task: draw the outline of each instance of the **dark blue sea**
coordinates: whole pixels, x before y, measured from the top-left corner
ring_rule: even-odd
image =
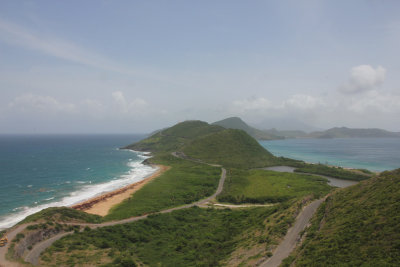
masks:
[[[343,139],[340,138],[336,139],[290,139],[267,141],[260,141],[261,145],[275,155],[301,160],[313,163],[322,163],[344,167],[357,168],[362,168],[374,171],[382,171],[400,168],[400,138],[349,138]]]
[[[141,164],[146,157],[143,153],[117,149],[146,137],[142,135],[36,135],[6,136],[2,135],[0,141],[0,229],[11,226],[25,217],[42,209],[52,206],[69,206],[90,198],[104,192],[116,189],[140,180],[154,172],[154,168]]]

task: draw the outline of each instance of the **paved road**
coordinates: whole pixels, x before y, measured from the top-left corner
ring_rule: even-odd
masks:
[[[61,233],[39,243],[35,245],[29,253],[24,259],[25,261],[30,263],[34,265],[38,265],[38,260],[42,252],[57,240],[74,232],[70,232],[66,233]],[[189,208],[196,206],[203,205],[213,199],[222,192],[224,183],[226,178],[226,169],[221,168],[221,175],[217,189],[215,193],[205,199],[189,204],[181,206],[167,209],[153,214],[160,214],[169,213],[173,211],[178,210]],[[83,223],[81,224],[68,224],[71,225],[87,226],[93,229],[101,227],[110,226],[128,223],[133,222],[144,219],[148,217],[148,215],[133,217],[117,221],[105,222],[106,223],[96,224]],[[173,155],[178,157],[178,155]],[[203,163],[209,165],[211,164]]]
[[[267,260],[260,265],[262,267],[276,267],[280,265],[283,259],[289,256],[295,247],[300,237],[300,232],[305,229],[309,221],[320,205],[324,200],[320,199],[315,201],[314,201],[305,207],[304,208],[297,217],[295,223],[293,227],[289,229],[283,240],[279,245],[274,252],[272,257]]]

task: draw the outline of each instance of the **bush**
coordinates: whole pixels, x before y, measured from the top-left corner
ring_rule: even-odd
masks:
[[[306,173],[310,173],[324,175],[341,179],[348,180],[360,181],[363,180],[370,178],[372,173],[368,171],[369,173],[366,172],[360,173],[353,172],[339,167],[331,167],[321,164],[306,164],[302,167],[298,168],[293,171],[297,172]]]

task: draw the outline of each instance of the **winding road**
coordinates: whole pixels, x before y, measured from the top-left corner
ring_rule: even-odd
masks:
[[[324,199],[320,199],[313,202],[303,208],[303,209],[297,217],[293,227],[289,229],[283,240],[276,249],[272,257],[259,265],[264,267],[279,266],[283,259],[287,257],[295,247],[299,238],[299,234],[307,225],[312,216]],[[206,163],[200,160],[192,159],[181,153],[172,152],[172,155],[176,157],[216,167],[221,167],[221,175],[216,192],[212,195],[206,198],[193,203],[160,211],[152,214],[163,214],[172,212],[178,210],[204,205],[212,200],[222,192],[226,177],[226,169],[219,165]],[[34,245],[34,246],[24,258],[25,261],[30,263],[33,265],[37,265],[41,253],[50,246],[57,240],[65,236],[74,233],[72,232],[62,232],[48,239]],[[68,223],[71,225],[87,226],[93,229],[101,227],[110,226],[138,221],[147,218],[149,215],[143,215],[116,221],[112,221],[99,224],[81,223]],[[22,265],[16,262],[11,262],[6,259],[5,255],[8,250],[10,242],[5,247],[0,247],[0,266],[7,267],[17,267]],[[29,224],[24,224],[13,228],[7,233],[7,235],[10,241],[19,233],[23,231]]]
[[[289,256],[289,254],[293,251],[297,244],[300,239],[300,232],[305,229],[314,213],[315,213],[317,209],[324,200],[325,199],[320,199],[312,202],[303,208],[303,209],[297,217],[294,226],[288,230],[282,242],[278,246],[271,257],[258,266],[265,267],[276,267],[280,265],[285,258]]]
[[[0,247],[0,266],[3,267],[15,267],[20,266],[20,264],[15,262],[11,262],[6,260],[6,254],[10,245],[12,240],[14,239],[16,235],[25,229],[29,224],[24,224],[22,225],[21,225],[11,228],[11,230],[7,232],[8,242],[5,247]]]

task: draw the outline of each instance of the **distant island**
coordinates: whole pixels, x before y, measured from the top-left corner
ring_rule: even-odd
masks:
[[[243,130],[247,133],[254,138],[258,140],[276,140],[280,139],[303,138],[400,138],[400,132],[391,132],[386,130],[375,128],[366,129],[362,129],[342,127],[336,127],[323,131],[316,131],[309,133],[299,130],[279,130],[274,128],[266,130],[261,130],[250,126],[239,117],[232,117],[212,123],[226,128],[233,129],[238,129]]]
[[[261,146],[248,132],[259,137],[268,137],[234,118],[211,124],[198,120],[182,122],[156,132],[141,141],[125,146],[124,149],[150,152],[152,157],[145,160],[146,164],[162,166],[162,171],[152,177],[101,216],[86,213],[84,204],[75,209],[68,207],[48,208],[28,217],[16,226],[0,233],[8,238],[0,249],[0,263],[9,266],[30,264],[44,266],[273,266],[342,266],[357,266],[365,264],[376,266],[395,266],[400,265],[398,217],[400,198],[400,170],[387,171],[377,175],[366,170],[346,169],[318,164],[308,164],[302,161],[275,156]],[[350,180],[355,185],[339,189],[328,184],[335,178]],[[125,188],[113,192],[111,197],[127,192],[131,188]],[[95,205],[109,195],[103,195],[89,205]],[[243,129],[232,129],[233,125]]]

